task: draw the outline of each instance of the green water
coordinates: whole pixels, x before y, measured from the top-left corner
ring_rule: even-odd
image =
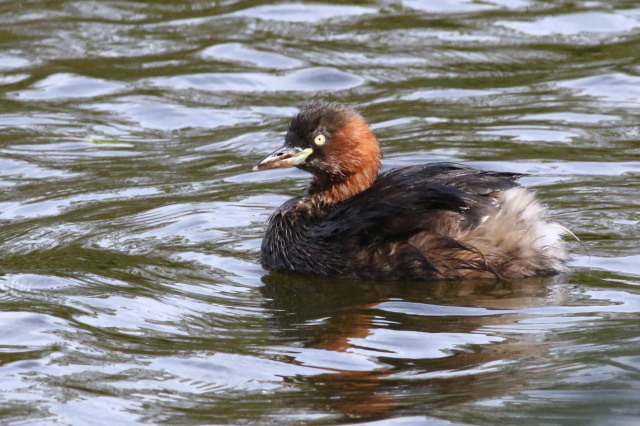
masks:
[[[210,2],[92,1],[0,2],[0,424],[345,424],[635,424],[640,416],[640,119],[640,7],[636,1],[584,2],[509,0],[463,1],[256,2],[234,0]],[[508,282],[380,283],[294,277],[264,271],[257,262],[266,218],[286,199],[302,192],[309,177],[296,169],[251,173],[252,164],[281,144],[288,120],[306,102],[316,97],[353,103],[369,120],[383,144],[385,168],[436,161],[458,161],[485,168],[530,174],[521,181],[535,190],[555,218],[578,235],[583,245],[572,243],[571,271],[564,276]]]

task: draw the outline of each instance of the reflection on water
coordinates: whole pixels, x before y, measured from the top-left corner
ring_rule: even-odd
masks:
[[[430,407],[443,407],[481,400],[501,398],[522,387],[539,375],[536,364],[547,357],[556,345],[552,341],[563,333],[574,333],[576,327],[595,321],[603,307],[587,303],[583,296],[577,294],[577,286],[565,283],[559,278],[527,279],[510,282],[481,281],[477,282],[397,283],[327,282],[323,279],[282,275],[273,273],[265,277],[264,291],[278,331],[278,339],[287,343],[274,348],[273,353],[285,356],[298,364],[325,369],[331,372],[307,377],[304,382],[322,391],[321,399],[336,410],[349,416],[374,417],[402,411],[417,398]],[[592,292],[590,296],[609,305],[605,310],[634,314],[640,309],[640,297],[633,300],[612,300],[614,293]],[[505,379],[504,375],[515,370],[521,374]]]
[[[626,1],[575,3],[521,0],[356,2],[191,2],[177,4],[97,1],[0,5],[0,393],[0,422],[45,424],[224,423],[326,424],[359,421],[389,424],[512,424],[515,417],[526,423],[575,424],[633,424],[640,413],[640,334],[637,327],[640,298],[638,189],[640,170],[639,151],[640,8]],[[319,97],[353,103],[368,118],[383,144],[385,169],[430,161],[459,161],[489,169],[528,173],[522,180],[549,205],[553,216],[579,236],[585,248],[573,242],[572,273],[552,278],[508,281],[376,283],[268,273],[256,263],[267,217],[288,198],[303,191],[309,176],[291,169],[252,174],[251,165],[281,141],[289,119],[303,103]]]

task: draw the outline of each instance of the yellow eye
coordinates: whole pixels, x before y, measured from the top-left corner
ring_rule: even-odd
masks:
[[[326,141],[326,137],[322,134],[320,134],[316,136],[314,140],[314,143],[319,146],[324,145]]]

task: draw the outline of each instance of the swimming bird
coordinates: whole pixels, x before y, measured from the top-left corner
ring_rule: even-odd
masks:
[[[547,210],[530,191],[519,184],[520,173],[486,171],[455,163],[444,162],[403,167],[380,174],[381,154],[379,143],[367,121],[350,105],[335,102],[315,101],[303,108],[290,122],[283,146],[261,160],[253,170],[264,170],[294,166],[312,174],[312,179],[305,193],[287,201],[270,217],[261,247],[261,264],[268,269],[340,277],[380,280],[416,280],[526,277],[556,274],[564,271],[567,254],[562,235],[572,235],[566,228],[550,219]]]

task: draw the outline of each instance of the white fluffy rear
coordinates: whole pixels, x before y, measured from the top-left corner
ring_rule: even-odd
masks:
[[[491,263],[498,266],[499,273],[505,277],[527,276],[557,273],[564,270],[564,261],[568,258],[562,235],[571,235],[571,232],[559,224],[549,220],[546,208],[535,198],[534,194],[525,188],[517,187],[497,194],[496,197],[501,204],[501,208],[498,213],[489,217],[477,228],[469,233],[464,242],[481,250]]]

